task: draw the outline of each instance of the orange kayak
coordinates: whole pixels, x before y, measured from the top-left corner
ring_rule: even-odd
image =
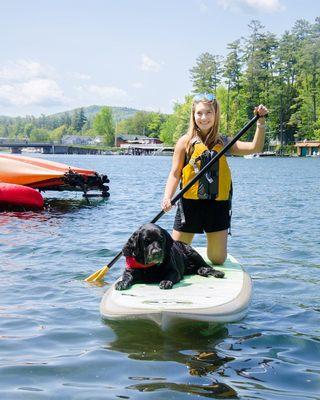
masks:
[[[56,162],[41,159],[9,154],[0,154],[0,182],[16,184],[27,186],[37,189],[44,190],[77,190],[82,191],[86,194],[88,190],[96,189],[101,190],[103,197],[109,197],[108,188],[104,184],[109,182],[107,175],[100,175],[94,171],[71,166]]]

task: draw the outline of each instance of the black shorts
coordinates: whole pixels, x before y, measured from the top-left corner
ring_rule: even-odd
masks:
[[[215,232],[229,229],[231,220],[231,201],[200,200],[182,199],[177,204],[178,209],[177,210],[174,223],[174,230],[182,232],[192,233]],[[183,211],[182,213],[181,207]]]

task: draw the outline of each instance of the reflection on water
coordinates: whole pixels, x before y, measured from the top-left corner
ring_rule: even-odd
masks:
[[[80,209],[88,207],[88,208],[93,207],[103,206],[109,200],[106,198],[102,198],[100,197],[87,199],[81,196],[80,198],[79,196],[75,198],[50,198],[46,199],[45,204],[45,209],[48,213],[52,213],[55,215],[60,213],[62,214],[80,210]]]
[[[45,221],[49,219],[54,218],[75,212],[88,208],[96,208],[100,206],[104,206],[108,199],[99,198],[95,199],[90,199],[89,202],[84,198],[79,197],[75,198],[49,198],[45,200],[44,210],[26,210],[22,207],[11,207],[7,206],[4,208],[0,208],[0,226],[10,222],[15,218],[23,220],[32,220]]]
[[[221,356],[216,349],[216,345],[228,336],[228,329],[222,325],[210,325],[203,323],[188,322],[174,326],[164,333],[153,321],[141,320],[131,320],[129,321],[105,321],[106,325],[112,328],[117,338],[106,345],[107,349],[127,354],[129,359],[144,361],[151,361],[172,362],[182,364],[186,366],[191,376],[198,377],[213,375],[211,382],[201,385],[170,382],[167,377],[158,377],[152,378],[152,383],[150,377],[130,377],[130,379],[144,381],[146,382],[128,386],[128,389],[134,389],[144,392],[150,392],[167,389],[177,392],[189,393],[211,398],[238,398],[235,390],[221,380],[217,379],[217,370],[222,377],[227,363],[235,358]]]
[[[146,320],[126,320],[122,321],[105,321],[106,325],[111,327],[116,335],[116,339],[107,345],[108,348],[128,354],[128,357],[132,359],[159,360],[163,361],[168,359],[183,363],[190,357],[181,353],[182,348],[192,352],[193,351],[197,353],[210,352],[214,346],[227,336],[228,332],[226,327],[222,325],[213,327],[211,330],[206,330],[201,333],[192,323],[184,326],[184,331],[180,326],[172,328],[165,332],[157,325],[154,322]]]
[[[181,384],[168,382],[164,383],[142,384],[129,386],[129,389],[135,389],[141,392],[151,392],[159,390],[167,389],[172,391],[195,395],[208,398],[230,398],[234,399],[238,398],[238,397],[235,391],[227,385],[222,383],[216,382],[211,383],[213,384],[203,385]]]
[[[8,210],[0,212],[0,226],[5,225],[11,223],[12,223],[12,219],[14,218],[22,220],[35,220],[44,221],[48,219],[48,218],[43,212],[43,211],[9,211]]]

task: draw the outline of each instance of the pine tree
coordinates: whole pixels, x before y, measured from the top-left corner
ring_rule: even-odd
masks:
[[[222,60],[221,56],[214,56],[207,52],[202,54],[197,58],[196,62],[196,66],[191,69],[190,72],[191,80],[193,84],[193,93],[216,93],[217,86],[221,83],[222,69]]]
[[[84,113],[83,107],[75,110],[72,117],[72,127],[75,131],[80,132],[81,132],[83,127],[86,122],[87,119]]]
[[[225,60],[223,75],[226,80],[227,88],[226,114],[226,131],[229,132],[231,127],[231,116],[237,117],[237,113],[235,113],[234,106],[232,116],[231,113],[231,103],[239,105],[236,101],[236,96],[239,95],[240,90],[241,86],[241,71],[242,65],[241,56],[240,39],[228,44],[227,48],[231,50],[228,54]]]

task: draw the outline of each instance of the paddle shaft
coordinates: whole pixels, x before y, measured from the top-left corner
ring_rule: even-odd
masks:
[[[171,204],[174,205],[199,179],[209,170],[211,166],[221,158],[235,143],[235,142],[239,140],[244,133],[248,131],[260,117],[257,113],[241,130],[240,130],[228,144],[207,163],[195,176],[188,184],[171,199]],[[160,219],[166,212],[162,210],[152,219],[151,223],[154,223]],[[122,255],[122,251],[121,250],[108,265],[109,269]]]

